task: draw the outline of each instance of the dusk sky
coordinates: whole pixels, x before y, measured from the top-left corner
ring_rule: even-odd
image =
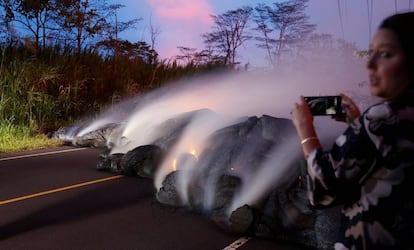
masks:
[[[152,26],[158,28],[161,33],[157,36],[156,49],[162,58],[169,58],[178,54],[177,46],[184,46],[200,50],[204,47],[202,41],[201,34],[210,31],[213,24],[210,15],[218,15],[230,10],[234,10],[243,6],[255,6],[260,3],[272,4],[281,0],[108,0],[109,3],[116,3],[126,5],[118,13],[120,21],[125,21],[137,18],[143,18],[137,25],[137,29],[121,34],[122,37],[133,42],[143,40],[150,43],[149,29],[151,20]],[[370,39],[369,33],[374,34],[381,20],[385,17],[398,11],[414,9],[414,0],[392,0],[341,0],[337,1],[329,0],[310,0],[307,10],[311,23],[317,24],[317,33],[328,33],[351,42],[355,42],[360,49],[367,49]],[[240,49],[241,60],[251,62],[250,54],[255,49],[253,45]],[[343,28],[341,28],[341,19]]]

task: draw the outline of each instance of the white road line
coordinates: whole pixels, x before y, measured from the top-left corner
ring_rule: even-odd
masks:
[[[233,250],[237,249],[243,245],[248,241],[253,238],[250,237],[242,237],[232,243],[228,246],[222,249],[225,250]]]
[[[26,155],[17,156],[4,158],[0,158],[0,161],[5,161],[19,159],[33,157],[48,155],[50,155],[62,153],[74,152],[75,151],[85,150],[87,148],[74,148],[76,149],[71,149],[56,151],[41,153],[32,154]]]

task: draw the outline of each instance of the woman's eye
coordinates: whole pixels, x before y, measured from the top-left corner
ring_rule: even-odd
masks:
[[[386,59],[392,57],[392,53],[388,51],[382,51],[368,50],[366,54],[368,58],[368,59],[379,58],[384,58]]]
[[[370,60],[374,57],[376,53],[372,50],[366,50],[362,52],[361,53],[361,57],[367,59],[365,60]]]
[[[381,51],[383,52],[379,52],[379,56],[382,58],[390,58],[391,57],[391,53],[390,53],[387,51]]]

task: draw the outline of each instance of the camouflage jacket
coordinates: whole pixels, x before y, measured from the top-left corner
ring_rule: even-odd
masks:
[[[355,120],[342,135],[337,138],[331,150],[327,152],[320,149],[314,150],[308,157],[308,195],[311,205],[319,207],[330,206],[339,204],[343,205],[341,216],[341,223],[340,234],[334,249],[412,249],[414,245],[414,196],[412,192],[414,184],[414,106],[411,100],[402,102],[381,103],[368,108],[360,118]]]

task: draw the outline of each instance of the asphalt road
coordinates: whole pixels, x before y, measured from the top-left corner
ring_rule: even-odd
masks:
[[[87,148],[60,147],[55,149],[24,152],[13,154],[0,154],[0,249],[100,249],[193,250],[238,249],[242,250],[273,249],[285,250],[300,249],[280,242],[253,238],[247,239],[241,236],[224,232],[207,218],[184,210],[165,206],[157,202],[154,197],[155,191],[152,180],[133,177],[121,176],[95,170],[99,155],[99,151]]]

